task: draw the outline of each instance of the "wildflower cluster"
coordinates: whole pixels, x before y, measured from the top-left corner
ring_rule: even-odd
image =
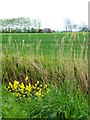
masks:
[[[29,83],[28,81],[28,77],[26,77],[25,80],[25,85],[22,81],[21,83],[18,81],[14,80],[14,83],[9,82],[8,86],[5,88],[9,91],[14,93],[12,94],[15,95],[17,97],[21,98],[22,97],[37,96],[39,98],[44,95],[44,94],[49,92],[49,89],[46,84],[44,85],[39,83],[41,82],[38,81],[34,84],[36,85],[31,85],[30,81]]]

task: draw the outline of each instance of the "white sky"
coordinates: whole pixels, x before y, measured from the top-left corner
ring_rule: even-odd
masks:
[[[32,19],[40,19],[41,23],[41,28],[48,27],[52,29],[59,30],[63,28],[64,24],[64,22],[65,18],[69,18],[73,23],[79,24],[86,23],[84,24],[88,25],[88,4],[89,0],[0,0],[0,19],[3,18],[11,18],[24,17],[28,17]]]

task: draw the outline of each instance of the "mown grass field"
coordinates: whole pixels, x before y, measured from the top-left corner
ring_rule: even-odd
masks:
[[[2,113],[3,117],[10,118],[10,117],[15,118],[19,117],[34,118],[62,118],[60,119],[69,118],[74,118],[83,119],[81,118],[87,119],[88,117],[88,93],[87,95],[88,87],[88,33],[85,32],[81,33],[76,32],[78,33],[52,33],[46,34],[48,33],[42,34],[21,34],[23,33],[17,34],[2,34],[2,83],[3,83],[2,87],[3,91],[2,93],[3,103],[2,105],[3,111]],[[43,84],[44,83],[48,85],[49,87],[50,92],[43,97],[42,97],[41,101],[36,98],[31,98],[33,97],[19,99],[13,96],[12,92],[4,90],[4,86],[9,84],[9,82],[14,82],[14,80],[16,80],[20,82],[25,84],[25,77],[28,76],[28,81],[33,85],[38,81]],[[9,102],[11,101],[15,101],[15,103],[13,106],[13,102]],[[27,108],[26,106],[33,106]],[[13,108],[13,112],[11,115],[11,112]],[[20,104],[19,108],[18,104]]]

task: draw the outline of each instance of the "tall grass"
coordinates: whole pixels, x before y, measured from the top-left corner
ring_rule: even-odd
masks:
[[[41,80],[41,81],[45,80],[47,82],[51,82],[51,80],[58,84],[58,82],[60,79],[64,81],[65,80],[71,79],[71,83],[72,81],[74,83],[77,79],[77,83],[80,84],[82,89],[84,89],[87,87],[88,73],[88,61],[87,44],[86,33],[83,33],[83,37],[79,38],[79,33],[72,33],[70,34],[68,33],[61,37],[60,39],[55,36],[54,38],[56,39],[53,45],[52,41],[47,47],[49,47],[50,44],[50,48],[44,48],[46,42],[43,43],[41,39],[39,41],[37,38],[36,42],[31,43],[29,42],[25,42],[24,38],[20,43],[18,37],[18,43],[16,39],[15,38],[15,43],[11,36],[8,38],[8,42],[7,44],[3,46],[2,69],[3,71],[3,81],[7,82],[7,81],[16,79],[20,81],[27,75],[29,76],[31,81],[33,82],[37,80]],[[30,38],[30,33],[29,35],[29,40],[27,41],[32,41]],[[51,48],[54,46],[54,49]],[[82,35],[81,32],[80,35]]]
[[[14,80],[18,80],[20,82],[24,82],[26,76],[30,77],[29,78],[29,82],[34,85],[37,80],[47,83],[49,87],[50,91],[46,96],[42,97],[42,101],[37,100],[39,99],[27,98],[21,100],[23,101],[20,101],[12,96],[12,92],[11,94],[5,90],[4,89],[4,84],[3,85],[3,96],[2,94],[3,100],[3,109],[2,114],[3,112],[3,117],[10,118],[26,118],[54,118],[63,119],[68,118],[87,119],[88,117],[88,97],[87,93],[88,89],[88,46],[87,39],[88,33],[69,33],[61,34],[54,33],[56,34],[28,34],[20,35],[22,34],[16,35],[18,34],[12,35],[2,35],[2,83],[3,83],[8,84],[9,80],[13,83]],[[11,113],[12,110],[12,115]]]

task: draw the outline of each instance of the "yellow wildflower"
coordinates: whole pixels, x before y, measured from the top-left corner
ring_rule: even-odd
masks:
[[[28,80],[28,76],[24,79],[27,81]]]
[[[34,85],[37,87],[37,84]]]
[[[46,87],[47,87],[46,83],[45,86]]]
[[[39,96],[39,92],[36,92],[36,95]]]
[[[33,89],[36,89],[36,87],[32,86]]]
[[[40,84],[40,87],[42,87],[42,84]]]
[[[47,94],[49,92],[49,88],[47,88]]]
[[[25,95],[22,96],[25,97]]]
[[[34,86],[31,87],[34,89]]]
[[[29,87],[31,87],[31,84],[29,82]]]
[[[44,88],[47,88],[47,85],[45,84]]]
[[[26,88],[26,92],[27,90],[30,94],[31,90],[31,87],[27,85]]]
[[[15,80],[14,83],[16,85],[20,84],[19,83],[19,82]]]
[[[23,89],[25,88],[23,83],[21,83],[20,88]]]
[[[14,89],[17,89],[18,86],[15,84],[14,85]]]
[[[36,87],[33,88],[36,89]]]
[[[36,89],[39,90],[39,87]]]
[[[18,97],[18,93],[15,92],[16,97]]]
[[[21,89],[21,93],[24,93],[24,89]]]
[[[8,90],[10,87],[11,86],[8,86]]]
[[[19,92],[19,97],[21,97],[21,94]]]
[[[40,91],[41,93],[42,89],[41,87],[39,91]]]
[[[39,81],[37,81],[37,84],[39,84]]]
[[[41,94],[40,90],[39,92],[36,92],[36,97],[37,95],[39,99],[41,95]]]
[[[9,83],[9,85],[12,89],[13,86],[10,81]]]
[[[15,80],[14,83],[14,89],[18,89],[17,88],[19,84],[19,82]]]
[[[12,85],[10,81],[9,84],[10,87]]]
[[[19,93],[15,93],[16,95],[16,97],[18,97],[22,95]]]
[[[14,90],[14,87],[12,87],[12,90]]]

